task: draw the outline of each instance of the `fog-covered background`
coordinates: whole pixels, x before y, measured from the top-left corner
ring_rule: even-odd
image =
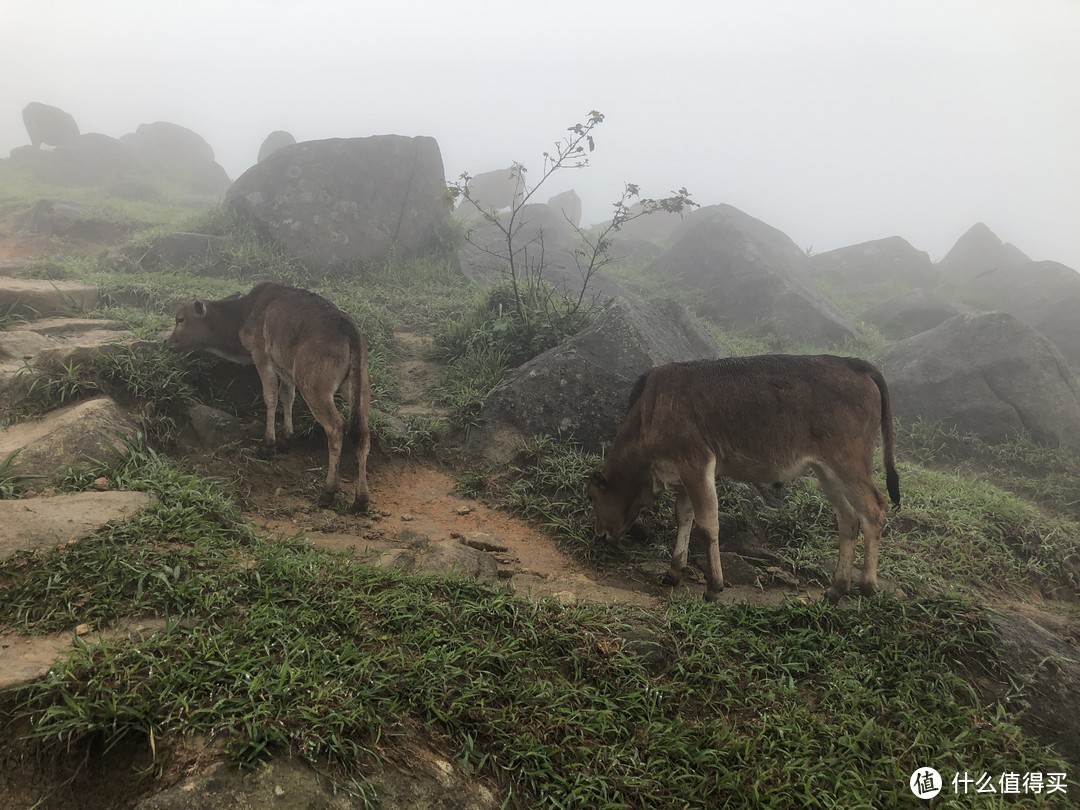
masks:
[[[83,131],[119,136],[148,121],[167,120],[189,127],[207,139],[232,178],[252,164],[267,132],[285,128],[300,140],[393,133],[437,137],[448,178],[497,168],[517,159],[538,171],[540,155],[569,126],[595,108],[606,115],[589,170],[559,176],[545,195],[573,186],[584,199],[586,223],[603,219],[627,180],[656,197],[684,184],[701,204],[727,202],[775,226],[816,252],[897,233],[938,259],[977,220],[1036,259],[1055,259],[1080,268],[1080,148],[1080,92],[1080,4],[1073,0],[908,2],[543,2],[255,2],[69,2],[65,0],[6,0],[0,10],[0,156],[28,141],[19,112],[32,99],[71,111]]]

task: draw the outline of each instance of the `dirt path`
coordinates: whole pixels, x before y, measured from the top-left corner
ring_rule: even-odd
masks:
[[[416,414],[427,416],[445,416],[445,411],[434,405],[437,389],[440,383],[442,371],[441,366],[428,358],[432,343],[432,338],[408,331],[398,331],[394,336],[399,352],[394,364],[401,389],[401,402],[399,413],[403,415]]]

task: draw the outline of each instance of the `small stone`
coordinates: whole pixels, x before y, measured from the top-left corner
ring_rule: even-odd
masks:
[[[75,629],[75,634],[79,636],[83,636],[88,635],[91,631],[91,625],[84,623],[79,625]]]
[[[400,519],[404,522],[410,522],[414,520],[415,516],[411,514],[401,514]]]
[[[465,515],[470,513],[474,511],[473,507],[466,505],[461,505],[456,509],[457,515]]]
[[[280,785],[276,785],[274,789],[274,793],[276,797],[281,797],[285,795],[285,791]]]
[[[91,485],[94,490],[99,491],[108,491],[112,489],[112,483],[108,477],[103,476],[94,480]]]
[[[275,490],[275,497],[278,498],[283,497],[285,493],[284,487],[277,487]]]

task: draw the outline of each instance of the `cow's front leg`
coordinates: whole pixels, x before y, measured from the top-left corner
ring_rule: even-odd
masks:
[[[663,583],[674,587],[681,582],[682,574],[687,564],[688,558],[689,542],[695,514],[691,499],[684,489],[680,489],[677,494],[676,501],[676,512],[678,524],[677,538],[670,568],[662,578]]]

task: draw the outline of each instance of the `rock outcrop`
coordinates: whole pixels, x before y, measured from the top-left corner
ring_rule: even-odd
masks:
[[[294,144],[297,142],[295,138],[290,132],[279,130],[270,133],[264,140],[260,147],[257,159],[257,163],[261,163],[272,154],[280,149]]]
[[[814,277],[831,289],[841,290],[847,299],[878,300],[893,294],[919,289],[931,290],[939,283],[940,271],[931,262],[928,253],[916,249],[900,236],[894,236],[845,247],[811,256],[810,261]]]
[[[950,285],[965,284],[981,273],[995,268],[1030,262],[1030,258],[1014,245],[1002,242],[985,224],[980,222],[971,227],[956,243],[939,263],[943,281]]]
[[[1080,447],[1080,386],[1064,358],[1047,338],[1007,313],[995,312],[954,317],[937,327],[895,344],[885,354],[880,365],[889,385],[895,413],[902,419],[944,422],[994,443],[1024,430],[1036,441],[1052,446]]]
[[[23,120],[34,149],[38,149],[41,145],[60,146],[70,142],[79,136],[80,130],[73,116],[60,108],[38,102],[30,102],[22,111]]]
[[[226,196],[224,207],[254,222],[261,231],[315,270],[324,272],[352,264],[384,261],[392,254],[406,259],[421,256],[433,247],[437,233],[449,220],[441,154],[434,138],[387,135],[374,137],[307,141],[277,151],[239,177]]]
[[[924,289],[916,289],[891,297],[859,314],[859,320],[874,326],[889,340],[901,340],[928,330],[961,313],[961,308]]]
[[[840,343],[857,335],[857,328],[836,305],[812,287],[808,281],[810,266],[806,255],[782,232],[728,205],[717,205],[700,209],[689,215],[671,236],[672,246],[649,266],[649,273],[667,280],[673,285],[693,292],[697,297],[696,311],[728,329],[768,332],[798,342],[823,345]]]

